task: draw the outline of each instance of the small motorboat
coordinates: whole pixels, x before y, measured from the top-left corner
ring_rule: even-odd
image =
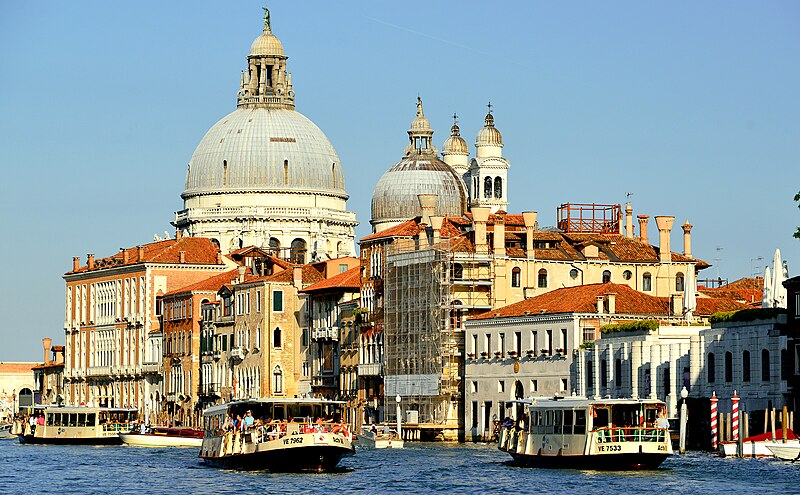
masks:
[[[784,445],[781,439],[773,440],[771,431],[762,434],[751,436],[743,439],[741,457],[772,457],[773,453],[771,452],[770,447]],[[738,442],[730,442],[721,442],[719,445],[719,451],[720,455],[725,457],[738,455]],[[787,438],[793,446],[798,443],[798,438],[792,429],[787,429]]]
[[[398,435],[396,430],[386,427],[380,428],[380,427],[376,430],[365,429],[357,435],[360,445],[367,447],[379,449],[384,448],[404,448],[404,441]]]
[[[785,443],[778,442],[771,444],[766,447],[774,456],[782,460],[794,462],[800,460],[800,441],[794,441]]]
[[[133,431],[125,433],[120,433],[120,438],[124,444],[128,445],[148,447],[181,447],[198,448],[202,445],[203,435],[203,430],[191,428],[171,427],[150,427],[144,434],[139,431]]]
[[[12,426],[11,422],[6,424],[0,424],[0,439],[12,439],[17,437],[12,432]]]

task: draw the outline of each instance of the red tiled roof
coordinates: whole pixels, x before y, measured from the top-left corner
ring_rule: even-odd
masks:
[[[28,362],[0,362],[0,374],[5,373],[24,373],[32,371],[33,367],[34,367],[40,363]]]
[[[609,293],[615,293],[615,314],[666,316],[672,316],[669,298],[652,296],[635,290],[623,284],[599,283],[558,289],[503,307],[491,310],[472,319],[486,319],[498,317],[516,317],[539,314],[572,313],[597,313],[597,296],[604,296]],[[722,299],[698,298],[696,315],[705,316],[720,311],[728,311],[747,308],[748,306],[734,301]]]
[[[189,264],[218,264],[217,257],[219,250],[210,239],[195,237],[183,237],[179,239],[171,239],[142,245],[142,258],[139,257],[139,247],[128,248],[112,256],[95,260],[95,270],[125,265],[129,265],[146,262],[151,263],[180,263],[180,253],[184,252],[184,263]],[[78,273],[90,271],[88,266],[83,266],[76,270],[67,273]]]
[[[215,293],[225,285],[230,284],[232,280],[236,279],[238,275],[238,269],[233,269],[198,282],[189,285],[169,292],[163,295],[167,296],[184,293],[193,292],[211,292]]]
[[[698,288],[700,293],[711,298],[723,298],[737,301],[752,305],[761,303],[763,295],[763,277],[758,277],[754,278],[743,278],[717,288]]]
[[[258,282],[294,283],[294,267],[299,265],[292,265],[290,264],[288,268],[278,273],[272,275],[255,277],[253,276],[249,276],[245,277],[245,283]],[[305,285],[310,285],[323,280],[323,277],[319,270],[311,264],[302,265],[302,283]]]
[[[369,235],[361,239],[360,242],[393,237],[413,237],[419,235],[420,231],[419,222],[422,220],[420,216],[410,220]],[[465,224],[458,217],[445,217],[440,230],[440,235],[444,237],[455,237],[463,234],[463,231],[457,226]],[[470,225],[468,221],[466,225]]]
[[[361,275],[360,271],[362,267],[358,266],[344,272],[316,283],[302,290],[302,292],[314,292],[333,289],[356,289],[360,288]]]

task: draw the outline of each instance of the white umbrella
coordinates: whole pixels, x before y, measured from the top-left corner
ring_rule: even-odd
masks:
[[[762,296],[762,308],[768,308],[772,307],[772,284],[769,266],[766,266],[764,274]]]
[[[774,302],[772,307],[781,308],[786,308],[786,303],[787,293],[783,283],[785,279],[783,266],[781,259],[780,250],[776,249],[774,257],[772,287],[772,298]]]
[[[683,311],[687,321],[691,322],[693,317],[693,313],[696,309],[696,284],[694,274],[694,265],[687,272],[684,284]]]

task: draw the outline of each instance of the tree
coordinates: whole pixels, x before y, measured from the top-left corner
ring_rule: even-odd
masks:
[[[800,192],[797,192],[799,193],[795,195],[794,200],[798,202],[798,208],[800,208]],[[799,226],[794,234],[794,237],[800,239],[800,228]]]

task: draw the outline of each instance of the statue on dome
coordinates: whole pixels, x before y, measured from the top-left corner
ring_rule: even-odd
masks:
[[[419,117],[424,116],[422,106],[422,102],[421,97],[418,96],[417,101],[417,117]]]
[[[271,31],[270,18],[270,13],[267,7],[263,7],[264,13],[265,13],[264,18],[264,29],[267,31]]]

